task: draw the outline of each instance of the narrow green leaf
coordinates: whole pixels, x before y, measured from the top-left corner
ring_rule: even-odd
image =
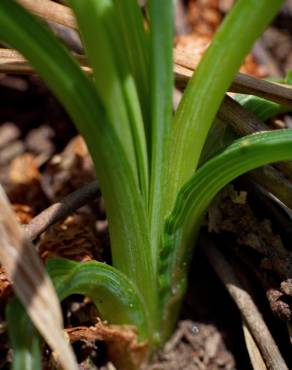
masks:
[[[255,114],[259,118],[264,121],[276,115],[285,113],[291,111],[291,107],[290,107],[275,103],[271,101],[252,95],[236,94],[235,99],[245,108],[249,111]],[[280,82],[288,85],[292,85],[292,77],[288,71],[284,81],[275,81]]]
[[[250,49],[253,43],[272,19],[283,2],[282,0],[238,0],[224,21],[203,58],[189,83],[175,115],[173,133],[172,133],[170,169],[168,178],[171,179],[167,204],[171,209],[178,190],[190,177],[194,172],[197,166],[202,148],[211,125],[225,93],[230,85],[245,56]]]
[[[150,90],[149,75],[150,71],[149,50],[149,36],[145,29],[144,29],[142,13],[136,0],[113,0],[119,23],[121,32],[116,34],[120,45],[122,48],[123,53],[126,57],[136,84],[144,118],[144,122],[149,124],[149,115],[150,105],[149,98]],[[123,42],[120,41],[122,37]]]
[[[94,81],[101,100],[102,100],[119,139],[123,145],[134,174],[137,174],[137,180],[145,197],[148,195],[148,160],[146,142],[143,119],[135,83],[125,50],[128,48],[135,48],[135,45],[124,45],[123,40],[121,36],[125,34],[115,7],[114,1],[110,0],[89,0],[85,2],[77,0],[69,0],[76,17],[84,44],[90,65],[93,69]]]
[[[253,113],[259,118],[264,121],[265,121],[269,118],[281,113],[284,113],[292,109],[291,108],[272,102],[262,98],[250,95],[237,94],[234,99],[239,102],[244,108]]]
[[[12,370],[41,370],[41,359],[40,338],[37,332],[21,304],[17,299],[14,299],[6,305],[6,319],[10,344],[13,351],[13,355]]]
[[[190,258],[194,237],[199,229],[202,218],[214,196],[229,182],[248,171],[269,163],[288,160],[292,160],[292,129],[286,129],[254,134],[237,140],[231,145],[203,165],[182,188],[177,197],[174,208],[166,221],[161,254],[160,279],[162,306],[165,311],[162,327],[168,334],[174,316],[173,312],[177,312],[179,304],[185,291],[186,281],[186,273]]]
[[[143,300],[133,283],[123,274],[116,269],[104,263],[94,261],[83,263],[76,262],[64,259],[50,259],[47,264],[47,270],[53,282],[60,300],[62,300],[73,294],[81,294],[90,297],[96,306],[103,320],[107,320],[111,324],[126,324],[136,326],[138,330],[140,340],[145,340],[149,339],[149,324],[150,320],[143,304]]]
[[[129,163],[124,149],[103,107],[102,103],[92,82],[81,70],[79,66],[60,43],[55,39],[51,32],[21,7],[14,0],[0,0],[0,38],[20,51],[33,66],[63,104],[86,141],[95,164],[101,188],[106,204],[110,230],[113,264],[134,281],[144,298],[147,309],[155,317],[157,297],[156,280],[152,265],[147,217],[144,200],[137,185],[136,177]]]
[[[149,0],[148,3],[150,23],[150,58],[151,72],[151,177],[149,214],[153,253],[157,257],[159,234],[161,232],[163,209],[163,199],[165,192],[167,168],[167,158],[169,143],[169,136],[171,128],[172,110],[173,80],[173,60],[172,56],[173,40],[173,9],[172,0],[166,0],[162,1],[156,0]]]

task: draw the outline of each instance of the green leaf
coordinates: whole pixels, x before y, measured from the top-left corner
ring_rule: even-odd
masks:
[[[166,220],[163,241],[163,247],[161,251],[160,280],[162,306],[165,311],[162,327],[168,331],[170,327],[172,318],[177,310],[185,290],[186,282],[186,271],[191,258],[191,252],[194,238],[199,229],[202,218],[215,195],[229,182],[248,171],[269,163],[288,160],[292,160],[292,129],[286,129],[254,134],[241,138],[204,164],[182,188],[177,197],[174,209]]]
[[[151,336],[149,329],[150,318],[147,315],[142,298],[135,287],[128,278],[117,270],[110,266],[99,262],[93,262],[81,263],[63,259],[50,259],[46,267],[55,287],[61,301],[72,294],[79,294],[87,296],[91,298],[96,306],[103,320],[108,320],[110,324],[129,325],[136,326],[140,341],[147,341]],[[26,313],[24,308],[17,299],[13,299],[7,306],[6,311],[6,317],[10,342],[13,350],[13,370],[41,370],[41,361],[40,338],[30,319]]]
[[[170,169],[168,178],[171,179],[167,204],[172,207],[177,192],[195,171],[209,129],[214,119],[225,93],[230,85],[244,58],[250,49],[253,43],[272,19],[283,2],[282,0],[238,0],[223,22],[207,51],[204,55],[197,69],[189,83],[175,115],[170,154]]]
[[[150,71],[149,50],[149,35],[144,28],[142,13],[136,0],[113,0],[119,23],[121,32],[119,33],[115,31],[118,44],[122,50],[123,55],[127,58],[127,62],[134,77],[144,118],[145,126],[149,125],[149,120],[150,102],[149,98],[150,90],[149,75]]]
[[[120,12],[117,13],[114,1],[110,0],[87,0],[86,2],[77,0],[69,0],[78,22],[79,28],[85,47],[89,63],[93,69],[94,81],[101,100],[102,100],[107,111],[111,122],[126,153],[134,174],[137,174],[137,180],[146,199],[148,192],[148,162],[146,142],[143,119],[135,83],[125,50],[136,47],[133,45],[123,45],[125,30],[122,26]]]
[[[287,112],[292,109],[290,107],[286,107],[282,105],[272,102],[262,98],[250,95],[246,95],[238,94],[235,96],[235,100],[239,102],[244,108],[253,113],[259,118],[264,121],[276,115]]]
[[[292,70],[289,70],[287,73],[286,77],[284,81],[284,83],[289,84],[287,85],[292,85]]]
[[[286,106],[278,104],[268,100],[252,95],[236,94],[235,99],[245,108],[249,111],[253,113],[259,118],[264,121],[276,115],[286,113],[291,111],[291,107]],[[288,85],[292,85],[292,76],[291,71],[287,73],[286,78],[281,82]]]
[[[92,81],[83,73],[78,65],[63,46],[58,42],[51,32],[21,7],[14,0],[0,0],[0,39],[18,49],[34,67],[64,106],[85,139],[96,167],[102,193],[105,199],[110,231],[113,265],[126,274],[136,285],[143,296],[145,304],[150,313],[155,317],[157,297],[156,280],[151,259],[150,243],[146,207],[137,183],[135,174],[129,162],[124,146],[120,141],[109,119],[102,102]]]
[[[146,340],[150,338],[149,327],[150,319],[147,315],[147,312],[144,307],[143,299],[132,282],[123,274],[116,269],[104,263],[94,261],[82,263],[64,259],[50,259],[47,263],[47,270],[53,282],[60,300],[62,300],[73,294],[81,294],[90,297],[96,306],[103,320],[107,320],[111,324],[117,324],[121,325],[126,324],[136,326],[138,330],[140,340]]]
[[[200,159],[200,165],[217,152],[231,143],[238,135],[233,131],[232,127],[216,118],[209,131]],[[251,95],[241,94],[236,94],[234,99],[242,105],[247,110],[255,114],[260,119],[263,121],[280,114],[292,111],[291,107],[278,104],[268,100]],[[274,82],[284,83],[288,85],[292,85],[292,78],[289,79],[289,71],[283,82],[277,80]]]
[[[172,114],[173,76],[173,59],[172,55],[173,41],[173,9],[172,0],[149,0],[148,3],[150,23],[150,38],[151,92],[151,178],[150,195],[149,214],[153,255],[157,256],[159,237],[161,230],[163,218],[163,198],[165,193],[169,142]]]
[[[40,338],[30,319],[18,299],[14,299],[6,305],[6,319],[10,344],[13,350],[13,357],[12,370],[41,370],[41,361]]]

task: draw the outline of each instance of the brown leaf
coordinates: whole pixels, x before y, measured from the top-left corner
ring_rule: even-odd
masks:
[[[60,362],[64,369],[69,370],[77,369],[77,367],[72,350],[68,345],[64,338],[62,330],[62,318],[60,306],[55,291],[49,278],[32,244],[26,239],[22,229],[18,223],[4,191],[0,186],[0,259],[6,271],[9,278],[14,284],[14,289],[18,297],[25,307],[35,326],[58,356]]]

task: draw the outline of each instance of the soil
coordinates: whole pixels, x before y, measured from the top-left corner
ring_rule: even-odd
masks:
[[[0,181],[9,197],[19,221],[25,225],[43,209],[96,178],[92,162],[85,146],[65,112],[37,76],[6,75],[0,74]],[[243,177],[226,189],[211,207],[203,230],[210,233],[226,257],[245,282],[252,287],[252,294],[287,364],[292,368],[291,350],[287,326],[292,317],[292,285],[291,215],[282,205],[272,200],[247,177]],[[145,370],[187,370],[252,369],[245,343],[240,313],[200,248],[195,249],[189,278],[189,287],[176,330],[170,340]],[[43,261],[52,256],[60,256],[80,261],[97,260],[110,262],[109,240],[104,203],[101,194],[96,199],[47,230],[36,242],[36,247]],[[81,369],[115,370],[105,336],[101,338],[94,329],[98,322],[98,314],[90,300],[80,296],[72,296],[62,304],[67,331],[77,356]],[[245,61],[241,71],[259,77],[274,75],[283,76],[292,66],[292,3],[288,1],[277,18],[257,43],[252,53]],[[232,4],[233,0],[188,0],[176,2],[176,46],[193,50],[204,49]],[[6,304],[14,293],[2,267],[0,273],[0,369],[10,369],[12,354],[8,344],[4,313]],[[292,127],[292,115],[277,117],[269,123],[275,126]],[[44,368],[51,369],[55,366],[49,348],[44,346]]]

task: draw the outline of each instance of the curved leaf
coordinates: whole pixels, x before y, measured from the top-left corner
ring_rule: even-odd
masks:
[[[173,316],[173,311],[177,310],[185,290],[186,280],[186,272],[190,260],[191,248],[194,238],[199,229],[202,218],[215,195],[229,182],[248,171],[269,163],[288,160],[292,160],[292,129],[286,129],[254,134],[237,140],[219,154],[202,165],[187,183],[182,188],[177,197],[174,208],[165,223],[164,235],[162,243],[160,273],[160,285],[163,311],[165,309],[163,328],[169,329],[169,323]]]
[[[84,263],[75,262],[70,260],[62,259],[51,259],[47,262],[46,269],[52,280],[61,301],[72,294],[79,294],[87,296],[91,298],[96,306],[103,320],[108,320],[111,324],[128,325],[132,325],[136,327],[140,342],[150,338],[148,324],[149,320],[141,298],[134,285],[122,273],[108,265],[95,261]],[[26,313],[24,308],[17,299],[13,299],[7,306],[6,311],[6,315],[9,337],[13,352],[13,370],[41,370],[40,338],[30,319]]]
[[[169,186],[167,202],[171,211],[178,191],[190,178],[196,169],[202,149],[210,127],[225,94],[242,62],[244,57],[248,52],[256,39],[272,19],[283,2],[282,0],[238,0],[223,22],[190,81],[185,91],[174,118],[170,155]]]
[[[142,298],[133,283],[123,274],[116,269],[104,263],[94,261],[81,263],[65,259],[50,259],[47,263],[46,267],[61,301],[70,295],[75,294],[80,294],[88,296],[92,299],[101,315],[102,319],[107,320],[112,324],[117,324],[121,325],[126,324],[136,326],[138,330],[140,340],[145,340],[149,338],[149,330],[148,325],[150,320],[144,307]]]

